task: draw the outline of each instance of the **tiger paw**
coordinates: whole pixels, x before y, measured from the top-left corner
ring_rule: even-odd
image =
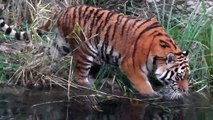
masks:
[[[151,99],[149,100],[154,99],[162,99],[163,96],[161,94],[154,91],[153,93],[149,94],[140,94],[139,98],[142,99]]]
[[[89,82],[86,82],[82,83],[78,83],[78,85],[91,89],[92,89],[92,87],[90,83]]]
[[[81,80],[77,80],[73,81],[73,82],[82,87],[91,88],[92,88],[92,87],[89,81]]]

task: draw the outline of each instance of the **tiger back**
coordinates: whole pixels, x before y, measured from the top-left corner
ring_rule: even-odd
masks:
[[[147,76],[153,69],[154,64],[158,68],[165,64],[167,57],[167,55],[171,53],[176,55],[181,53],[181,51],[174,41],[165,31],[159,23],[155,18],[149,19],[134,18],[130,18],[120,13],[117,13],[99,8],[88,6],[79,6],[75,7],[70,7],[63,10],[54,15],[51,19],[46,22],[46,24],[38,29],[38,34],[42,34],[52,28],[52,30],[56,35],[53,45],[50,49],[51,57],[56,58],[66,55],[72,51],[74,57],[76,62],[75,75],[75,80],[78,84],[90,87],[91,85],[88,79],[88,75],[91,68],[93,64],[94,60],[98,58],[102,60],[106,63],[118,66],[134,85],[139,92],[143,95],[148,96],[156,96],[159,94],[154,91],[149,81]],[[82,42],[83,43],[73,45],[73,41],[68,37],[73,31],[74,27],[77,22],[81,28],[82,28],[87,39]],[[6,34],[11,35],[17,38],[21,39],[27,38],[22,36],[26,33],[22,32],[18,33],[14,31],[1,20],[0,25],[2,29]],[[180,83],[177,89],[182,89],[182,91],[188,90],[188,86],[184,87],[180,87],[183,81],[179,81]],[[71,49],[74,45],[75,50]]]

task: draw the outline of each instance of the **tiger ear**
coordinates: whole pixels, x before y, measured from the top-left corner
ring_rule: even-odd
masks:
[[[167,63],[172,63],[170,62],[175,61],[175,55],[173,53],[169,53],[167,56]]]
[[[188,57],[189,53],[189,51],[187,50],[185,51],[183,51],[182,54],[187,57]]]

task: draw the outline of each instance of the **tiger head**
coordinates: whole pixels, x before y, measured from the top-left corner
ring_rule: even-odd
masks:
[[[177,54],[169,53],[167,56],[167,58],[165,64],[157,68],[157,69],[155,72],[155,74],[158,80],[163,83],[167,85],[168,85],[169,89],[167,89],[167,91],[164,95],[166,94],[167,98],[169,97],[169,99],[178,99],[184,97],[182,96],[188,92],[188,80],[190,72],[188,58],[188,51],[184,51]]]

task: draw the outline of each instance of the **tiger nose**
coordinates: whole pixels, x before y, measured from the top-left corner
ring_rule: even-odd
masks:
[[[183,92],[188,92],[188,81],[186,80],[181,80],[177,82],[178,84],[179,90],[181,90]]]

